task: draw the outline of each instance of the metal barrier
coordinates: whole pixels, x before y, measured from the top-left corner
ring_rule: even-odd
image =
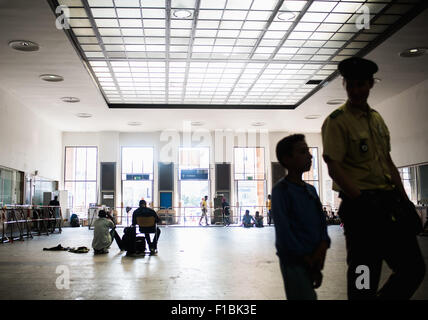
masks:
[[[166,208],[153,207],[152,209],[156,211],[161,221],[158,225],[163,225],[168,226],[172,225],[179,226],[198,226],[200,222],[205,223],[205,217],[201,221],[202,213],[200,207],[172,207],[165,209]],[[108,211],[113,217],[117,226],[128,226],[132,224],[132,219],[133,211],[139,207],[115,207],[117,208],[100,207],[93,207],[88,209],[87,217],[79,217],[79,220],[88,221],[88,228],[91,229],[93,223],[98,216],[98,211],[102,209]],[[229,219],[232,225],[240,225],[246,210],[250,210],[250,214],[254,217],[257,210],[263,217],[263,224],[267,224],[268,218],[266,206],[229,206]],[[224,219],[222,206],[217,208],[208,208],[207,217],[210,225],[224,225]],[[130,208],[129,212],[125,212]]]
[[[33,234],[39,235],[44,234],[48,235],[58,229],[58,233],[62,233],[62,214],[60,206],[39,206],[17,205],[8,205],[0,209],[0,215],[2,230],[2,234],[1,243],[8,242],[12,243],[13,241],[18,240],[22,241],[26,238],[33,238]]]

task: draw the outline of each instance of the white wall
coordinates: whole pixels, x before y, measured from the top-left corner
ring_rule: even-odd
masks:
[[[0,90],[0,165],[25,172],[32,173],[37,170],[39,176],[50,179],[60,181],[62,177],[61,173],[62,135],[60,131],[44,120],[40,118],[32,111],[20,103],[18,99],[1,89]]]
[[[428,162],[428,126],[427,122],[428,118],[428,79],[395,96],[385,101],[381,105],[371,106],[382,115],[389,129],[391,137],[391,155],[394,162],[398,167]]]
[[[179,146],[189,145],[196,146],[210,146],[210,159],[211,193],[208,197],[212,200],[215,192],[214,167],[215,162],[228,162],[233,163],[233,147],[258,146],[265,148],[265,165],[267,177],[267,194],[272,189],[271,176],[271,162],[276,162],[275,148],[278,141],[291,133],[285,132],[254,131],[250,132],[244,131],[210,132],[193,128],[190,133],[180,133],[176,131],[128,133],[108,132],[85,133],[63,132],[63,152],[66,146],[98,146],[99,161],[115,161],[117,170],[116,181],[116,206],[121,206],[121,147],[128,146],[154,147],[154,206],[158,205],[159,198],[158,191],[158,162],[178,159],[176,155],[170,153],[171,159],[165,158],[168,149],[173,152],[177,152]],[[320,196],[323,201],[323,190],[326,184],[323,178],[329,179],[325,165],[321,159],[322,151],[321,134],[310,133],[305,135],[309,147],[317,147],[319,152]],[[174,205],[178,207],[178,189],[177,168],[174,172]],[[234,182],[232,178],[231,183],[232,190],[230,202],[235,204],[237,200],[234,191]],[[61,161],[64,161],[64,153]],[[232,166],[232,176],[233,178],[233,165]],[[177,164],[177,160],[172,161]]]

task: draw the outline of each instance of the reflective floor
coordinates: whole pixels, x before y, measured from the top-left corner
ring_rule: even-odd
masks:
[[[63,251],[42,251],[46,247],[53,247],[59,244],[65,247],[91,246],[93,231],[85,227],[79,228],[64,228],[63,233],[46,236],[38,236],[31,240],[0,244],[0,299],[175,299],[211,299],[215,300],[236,299],[252,300],[257,299],[285,299],[282,279],[274,247],[274,227],[245,229],[238,227],[195,227],[191,228],[173,227],[162,228],[158,255],[134,258],[125,256],[114,242],[108,255],[93,255],[93,251],[79,254]],[[324,273],[324,283],[317,291],[318,299],[346,299],[346,271],[344,239],[342,229],[338,226],[329,226],[329,233],[332,239],[332,247],[328,252]],[[428,275],[415,295],[414,299],[428,299]],[[421,237],[420,244],[428,265],[428,237]],[[386,266],[382,278],[382,283],[390,273]],[[65,280],[68,272],[70,281],[68,290]],[[122,235],[123,229],[118,230]]]

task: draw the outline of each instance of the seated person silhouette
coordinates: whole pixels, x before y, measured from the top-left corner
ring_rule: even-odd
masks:
[[[158,216],[154,210],[150,208],[147,207],[147,204],[145,200],[140,200],[139,204],[139,208],[134,211],[133,214],[132,221],[132,225],[135,226],[137,225],[137,218],[140,217],[154,217],[155,219],[156,224],[160,222],[160,220]],[[149,233],[145,233],[145,238],[149,247],[150,251],[152,255],[157,253],[157,244],[161,232],[159,228],[160,227],[156,227],[156,233],[154,238],[152,242]],[[140,228],[141,230],[141,225]]]
[[[121,238],[117,233],[115,229],[115,224],[111,215],[104,210],[100,210],[98,214],[99,219],[94,222],[94,237],[92,242],[92,246],[95,254],[99,254],[108,253],[108,249],[111,245],[115,238],[120,250],[122,250]]]
[[[264,227],[263,224],[263,217],[264,216],[260,215],[259,211],[256,211],[255,216],[255,226],[259,228]]]
[[[254,218],[249,214],[249,210],[247,210],[246,209],[245,214],[242,219],[242,225],[246,228],[253,227],[254,223],[256,222]],[[254,222],[251,222],[252,221]]]

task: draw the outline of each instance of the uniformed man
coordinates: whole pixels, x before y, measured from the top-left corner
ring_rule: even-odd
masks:
[[[417,240],[415,228],[408,227],[408,221],[414,218],[415,208],[408,198],[401,181],[399,173],[390,156],[390,138],[388,129],[380,114],[368,105],[367,100],[374,83],[373,74],[379,70],[374,62],[361,58],[354,57],[341,61],[338,67],[348,98],[346,103],[330,114],[325,120],[322,127],[323,157],[328,166],[329,174],[333,180],[333,189],[338,192],[342,200],[339,210],[339,215],[343,223],[346,241],[348,270],[347,275],[348,299],[410,299],[424,278],[425,266]],[[393,273],[381,290],[377,291],[381,272],[382,261],[386,261]]]

